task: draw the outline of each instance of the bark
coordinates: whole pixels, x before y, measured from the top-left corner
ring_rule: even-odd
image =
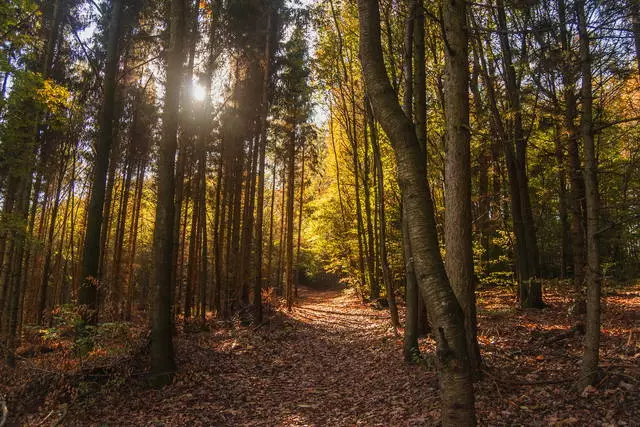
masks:
[[[49,284],[51,274],[54,239],[57,224],[56,221],[60,204],[63,180],[66,169],[66,160],[62,160],[63,165],[58,174],[58,178],[56,184],[55,196],[50,219],[47,237],[47,244],[44,264],[38,299],[37,315],[38,325],[42,325],[45,316],[47,305],[47,300]]]
[[[266,36],[264,56],[261,107],[260,123],[259,158],[258,162],[257,207],[255,226],[256,234],[256,251],[255,258],[256,262],[253,292],[254,296],[253,302],[255,313],[255,323],[262,323],[263,312],[262,308],[262,290],[264,286],[263,257],[264,206],[265,172],[267,137],[267,117],[269,109],[269,85],[271,72],[272,18],[273,13],[269,10],[267,18]],[[272,188],[271,210],[273,210],[274,197]],[[272,236],[272,228],[273,222],[271,219],[270,234],[270,243]],[[275,172],[274,174],[274,185],[275,183]]]
[[[420,312],[420,295],[417,284],[413,263],[413,259],[405,215],[404,197],[401,206],[402,216],[403,256],[405,261],[406,293],[406,322],[403,349],[405,361],[415,363],[420,354],[418,343]],[[413,0],[410,3],[409,14],[405,28],[405,49],[404,64],[405,92],[403,98],[403,108],[407,118],[412,119],[413,103],[413,87],[412,50],[418,36],[413,34],[414,20],[413,16],[418,6],[417,1]],[[417,86],[422,82],[416,81],[416,90],[420,90]],[[420,108],[417,104],[416,99],[416,108]],[[424,27],[418,29],[424,30]],[[424,61],[422,67],[424,68]]]
[[[367,253],[367,269],[369,280],[371,298],[378,298],[380,293],[380,288],[375,271],[374,229],[372,224],[371,205],[370,187],[369,178],[370,173],[369,154],[369,144],[367,127],[367,120],[365,116],[364,125],[364,144],[363,175],[364,204],[367,238],[366,255]],[[367,102],[365,98],[365,103]]]
[[[522,307],[537,308],[543,307],[541,284],[538,279],[539,274],[538,251],[530,201],[526,168],[526,143],[522,120],[522,111],[520,99],[520,90],[512,57],[512,51],[509,40],[505,9],[503,0],[497,0],[496,5],[499,36],[503,59],[505,87],[510,114],[513,118],[508,120],[510,127],[510,136],[505,140],[506,148],[507,164],[509,171],[510,181],[516,181],[510,186],[515,186],[512,191],[512,208],[515,212],[519,211],[518,220],[514,212],[514,223],[519,220],[520,233],[522,242],[518,246],[518,263],[528,265],[521,269],[521,274],[519,278],[520,296],[520,303]],[[514,192],[518,192],[516,201]],[[512,150],[515,145],[515,154]],[[515,206],[517,201],[519,208]]]
[[[600,333],[600,309],[601,287],[600,259],[598,235],[599,211],[599,201],[597,175],[597,163],[595,149],[593,126],[593,104],[590,43],[584,7],[584,0],[577,0],[575,4],[579,33],[579,47],[581,66],[582,83],[581,92],[583,104],[581,122],[581,133],[584,147],[585,167],[584,175],[585,179],[585,191],[587,210],[587,270],[586,274],[587,292],[587,306],[586,329],[583,358],[581,368],[581,376],[578,382],[578,387],[582,390],[587,386],[596,384],[598,370]]]
[[[293,303],[293,246],[294,224],[294,204],[295,200],[294,195],[295,161],[295,131],[292,131],[287,144],[287,192],[286,231],[286,253],[285,276],[286,278],[285,293],[288,310],[291,311]],[[294,117],[293,130],[296,127]]]
[[[274,283],[272,276],[272,271],[274,239],[274,217],[275,199],[276,189],[277,167],[277,163],[276,159],[274,159],[272,171],[272,180],[271,195],[269,221],[269,236],[267,256],[267,267],[265,276],[269,287],[272,288]]]
[[[441,388],[442,410],[442,424],[446,426],[475,425],[474,397],[466,345],[463,313],[449,284],[439,250],[433,206],[420,147],[413,125],[401,109],[387,76],[381,49],[378,0],[359,0],[360,52],[366,86],[375,115],[392,142],[398,167],[398,180],[405,202],[408,233],[412,251],[417,280],[434,324],[438,349],[438,368]]]
[[[563,147],[561,143],[560,130],[558,125],[556,125],[555,132],[555,152],[558,169],[558,190],[560,229],[561,238],[560,247],[561,251],[560,256],[560,278],[567,278],[567,269],[569,262],[570,248],[569,227],[566,180],[565,159]]]
[[[468,28],[466,20],[466,3],[460,0],[444,0],[442,13],[443,25],[443,36],[446,41],[445,51],[444,107],[446,128],[445,195],[445,241],[446,251],[445,266],[451,286],[463,310],[468,354],[471,368],[474,373],[478,372],[480,367],[480,354],[477,339],[476,305],[472,241],[470,134],[469,113],[469,65],[467,48],[468,42]]]
[[[132,308],[131,306],[135,288],[135,276],[134,265],[137,253],[137,243],[138,227],[140,219],[140,214],[142,199],[142,195],[144,180],[145,162],[141,161],[138,168],[134,198],[133,215],[129,232],[130,238],[130,244],[128,270],[127,291],[128,296],[126,309],[125,310],[125,319],[130,320]]]
[[[103,217],[103,208],[105,200],[105,183],[113,138],[113,128],[119,56],[119,37],[123,5],[121,0],[112,0],[112,15],[109,22],[107,49],[107,57],[105,65],[105,74],[103,86],[103,100],[100,121],[100,129],[96,149],[95,163],[91,196],[88,209],[87,223],[83,250],[82,281],[79,291],[79,303],[87,308],[83,313],[83,320],[89,324],[97,324],[98,306],[97,283],[99,279],[99,267],[100,241]]]
[[[192,313],[194,294],[198,261],[197,250],[200,214],[200,184],[199,175],[195,175],[191,181],[191,197],[193,204],[191,211],[191,223],[189,241],[188,258],[188,262],[185,291],[184,300],[184,319],[191,319]],[[186,245],[186,240],[184,244]]]
[[[386,218],[384,188],[384,173],[382,165],[379,143],[377,136],[376,126],[373,120],[373,114],[368,99],[365,98],[365,114],[371,130],[371,140],[374,162],[374,166],[377,179],[377,190],[379,199],[378,208],[378,213],[380,222],[379,227],[378,243],[380,254],[380,261],[382,269],[386,295],[391,317],[391,322],[394,328],[399,327],[400,323],[387,254],[386,237]],[[415,350],[417,350],[417,335],[415,341]]]
[[[200,287],[199,300],[200,305],[199,308],[201,322],[206,320],[208,281],[208,247],[207,224],[207,190],[206,161],[207,157],[205,148],[202,147],[199,160],[198,171],[200,182],[200,218],[199,222],[200,228],[201,250],[199,283]],[[200,141],[204,146],[204,139]]]
[[[174,206],[175,186],[174,175],[177,144],[178,113],[180,96],[180,83],[182,79],[183,42],[185,34],[185,0],[170,0],[170,40],[167,55],[167,62],[162,141],[159,148],[158,167],[158,197],[156,209],[156,220],[154,232],[155,281],[152,313],[151,354],[151,374],[153,383],[157,385],[167,384],[171,382],[175,368],[172,338],[172,258],[174,242],[174,223],[175,217]]]
[[[304,200],[305,176],[305,147],[303,144],[301,156],[301,173],[300,192],[298,212],[297,240],[296,247],[296,261],[295,266],[296,274],[294,296],[298,298],[298,287],[301,277],[300,259],[301,245],[301,235]]]
[[[414,70],[413,82],[414,86],[414,119],[417,137],[424,153],[425,163],[427,159],[427,129],[426,125],[427,119],[426,91],[425,48],[425,20],[423,4],[423,0],[412,0],[415,4],[414,9],[415,21],[413,33],[414,55],[413,54]]]
[[[564,125],[567,135],[567,152],[570,184],[569,199],[569,206],[571,217],[571,235],[574,295],[576,312],[583,314],[585,309],[583,290],[585,275],[586,258],[584,212],[583,206],[584,200],[584,178],[582,172],[578,142],[578,130],[576,126],[577,110],[577,97],[575,91],[575,80],[570,60],[566,60],[562,68],[562,80],[564,87],[563,99],[564,103]],[[567,29],[565,0],[558,0],[558,8],[560,37],[563,54],[568,58],[573,57],[569,42],[570,38]]]

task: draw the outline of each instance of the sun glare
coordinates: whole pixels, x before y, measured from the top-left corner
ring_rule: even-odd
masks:
[[[197,101],[202,101],[204,100],[206,96],[206,92],[205,88],[196,82],[193,82],[192,87],[192,94],[193,98]]]

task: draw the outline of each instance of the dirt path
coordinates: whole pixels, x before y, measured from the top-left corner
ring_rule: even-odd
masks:
[[[37,404],[21,399],[29,415],[19,416],[21,425],[45,425],[51,420],[62,419],[62,425],[151,425],[162,426],[203,425],[326,426],[381,425],[387,426],[436,425],[439,415],[436,373],[419,366],[407,366],[402,359],[402,341],[391,330],[387,311],[364,306],[352,295],[336,291],[304,291],[292,313],[272,312],[267,323],[257,327],[239,322],[213,323],[208,331],[186,332],[180,327],[175,342],[178,372],[172,385],[161,389],[149,389],[144,380],[149,361],[143,356],[124,358],[122,363],[104,374],[79,376],[64,368],[65,356],[60,351],[21,365],[20,377],[32,376],[29,394],[46,394],[46,399]],[[640,337],[637,327],[640,316],[640,285],[606,295],[601,354],[602,378],[596,387],[579,396],[573,385],[579,374],[583,335],[573,329],[576,319],[566,314],[570,299],[566,290],[547,289],[546,299],[548,307],[543,310],[516,310],[512,293],[497,288],[478,292],[479,339],[486,368],[483,379],[475,385],[476,405],[479,425],[637,425],[640,418]],[[429,339],[420,341],[423,352],[433,351]],[[144,336],[148,331],[141,321],[137,327]],[[29,369],[36,362],[46,369]],[[76,363],[67,349],[68,362]],[[64,372],[52,377],[58,368]],[[143,335],[138,342],[147,342]],[[108,363],[110,359],[94,361]]]
[[[133,424],[201,425],[406,425],[408,421],[424,422],[424,414],[433,408],[437,417],[437,402],[436,380],[433,373],[406,366],[398,352],[400,341],[390,328],[388,313],[360,305],[354,297],[335,291],[304,291],[300,302],[291,315],[278,318],[256,330],[249,327],[227,328],[205,333],[181,335],[177,341],[177,356],[180,370],[173,385],[160,390],[146,390],[135,387],[127,395],[105,396],[113,400],[89,402],[81,411],[75,407],[72,417],[79,422],[122,424],[124,419]]]

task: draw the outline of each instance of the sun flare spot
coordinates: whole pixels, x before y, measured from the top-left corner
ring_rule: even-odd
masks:
[[[192,97],[197,101],[203,101],[205,98],[207,94],[206,93],[206,89],[198,83],[197,82],[193,82],[192,87],[191,94],[192,92]]]

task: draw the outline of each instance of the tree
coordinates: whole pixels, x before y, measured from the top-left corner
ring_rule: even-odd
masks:
[[[163,385],[171,382],[175,366],[172,339],[173,332],[171,307],[172,303],[172,267],[174,217],[174,185],[175,155],[177,146],[178,114],[180,95],[180,83],[182,79],[183,41],[185,34],[185,16],[186,6],[184,0],[171,0],[169,15],[170,40],[167,55],[165,97],[163,119],[162,139],[159,149],[157,186],[158,186],[158,196],[154,234],[155,279],[152,316],[151,357],[151,371],[152,381],[158,385]]]
[[[587,211],[587,270],[586,274],[587,292],[587,301],[586,334],[584,344],[584,351],[581,369],[581,376],[578,382],[578,387],[582,389],[595,383],[597,379],[599,355],[600,335],[600,300],[601,296],[600,273],[599,230],[599,203],[596,154],[593,130],[593,104],[590,43],[590,38],[587,28],[587,23],[584,0],[577,0],[575,4],[579,35],[582,86],[581,87],[582,102],[581,133],[584,149],[585,167],[584,174]]]
[[[467,46],[468,40],[465,3],[459,0],[443,1],[443,36],[446,40],[445,52],[444,108],[446,127],[445,202],[445,235],[446,251],[445,264],[448,278],[464,313],[464,319],[469,359],[472,370],[478,371],[480,364],[480,355],[477,340],[475,285],[473,265],[471,202],[471,177],[469,103],[469,71]]]
[[[96,157],[88,215],[83,254],[82,281],[79,294],[79,303],[87,307],[83,319],[89,324],[97,323],[98,298],[97,289],[99,278],[99,257],[102,250],[100,238],[101,234],[107,172],[114,131],[113,127],[117,85],[117,76],[119,60],[119,46],[121,18],[123,7],[121,0],[113,0],[108,32],[107,55],[103,88],[104,99],[100,119],[100,132],[96,147]]]
[[[380,18],[377,0],[359,0],[360,52],[366,86],[373,108],[374,114],[392,142],[398,167],[398,178],[405,204],[408,231],[418,283],[433,321],[438,349],[438,364],[441,387],[443,425],[475,425],[474,400],[462,310],[450,286],[439,251],[431,195],[425,178],[425,170],[417,137],[412,124],[402,111],[389,81],[383,59],[380,36]]]

